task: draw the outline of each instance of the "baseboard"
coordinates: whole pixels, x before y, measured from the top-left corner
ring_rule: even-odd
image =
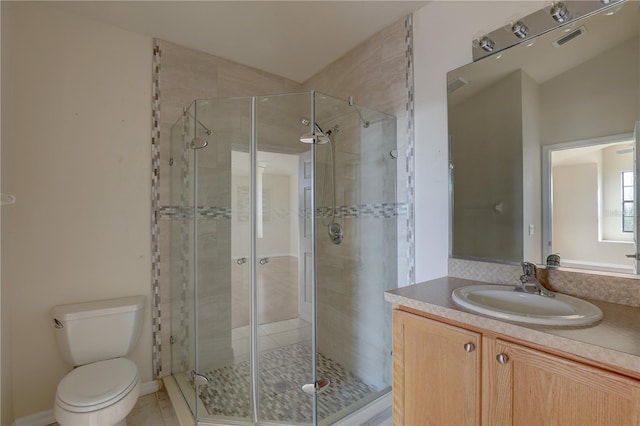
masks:
[[[153,380],[149,382],[142,383],[140,389],[140,396],[142,396],[154,393],[160,390],[160,381],[158,380]]]
[[[19,418],[14,421],[14,426],[46,426],[56,422],[52,409]]]
[[[43,411],[19,418],[15,419],[13,426],[46,426],[56,422],[53,412],[53,408],[49,410]],[[151,394],[157,392],[160,388],[160,383],[157,379],[153,381],[142,383],[140,389],[140,396]]]
[[[377,417],[386,409],[390,408],[392,404],[392,392],[388,392],[381,396],[350,415],[346,416],[332,424],[332,426],[364,425],[381,424],[370,421]],[[390,425],[391,419],[388,419]]]

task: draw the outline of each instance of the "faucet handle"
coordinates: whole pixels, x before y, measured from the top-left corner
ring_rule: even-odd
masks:
[[[537,275],[537,268],[535,264],[530,262],[523,262],[521,265],[523,269],[523,274],[526,276],[536,277]]]

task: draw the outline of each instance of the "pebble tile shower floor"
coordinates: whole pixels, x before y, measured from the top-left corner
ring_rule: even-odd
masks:
[[[309,342],[303,342],[260,353],[259,359],[260,417],[266,421],[284,421],[298,423],[307,423],[311,421],[312,397],[301,391],[301,386],[311,378],[311,348]],[[221,368],[207,373],[208,383],[201,391],[201,399],[210,415],[234,417],[251,417],[249,361],[244,361],[237,364]],[[318,377],[330,380],[331,385],[318,396],[318,417],[324,418],[363,399],[379,390],[365,383],[338,363],[318,353]]]

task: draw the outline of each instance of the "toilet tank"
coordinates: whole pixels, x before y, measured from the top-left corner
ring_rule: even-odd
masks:
[[[108,359],[125,356],[133,349],[139,337],[142,323],[145,303],[145,296],[130,297],[56,306],[52,309],[57,345],[64,359],[73,366],[77,366]]]

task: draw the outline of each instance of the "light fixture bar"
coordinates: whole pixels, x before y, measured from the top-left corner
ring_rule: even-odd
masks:
[[[510,47],[527,41],[537,36],[553,30],[557,28],[609,8],[616,7],[628,0],[575,1],[567,0],[565,1],[554,1],[547,7],[515,21],[507,29],[503,28],[481,35],[476,39],[472,41],[473,60],[475,61],[494,54]]]

